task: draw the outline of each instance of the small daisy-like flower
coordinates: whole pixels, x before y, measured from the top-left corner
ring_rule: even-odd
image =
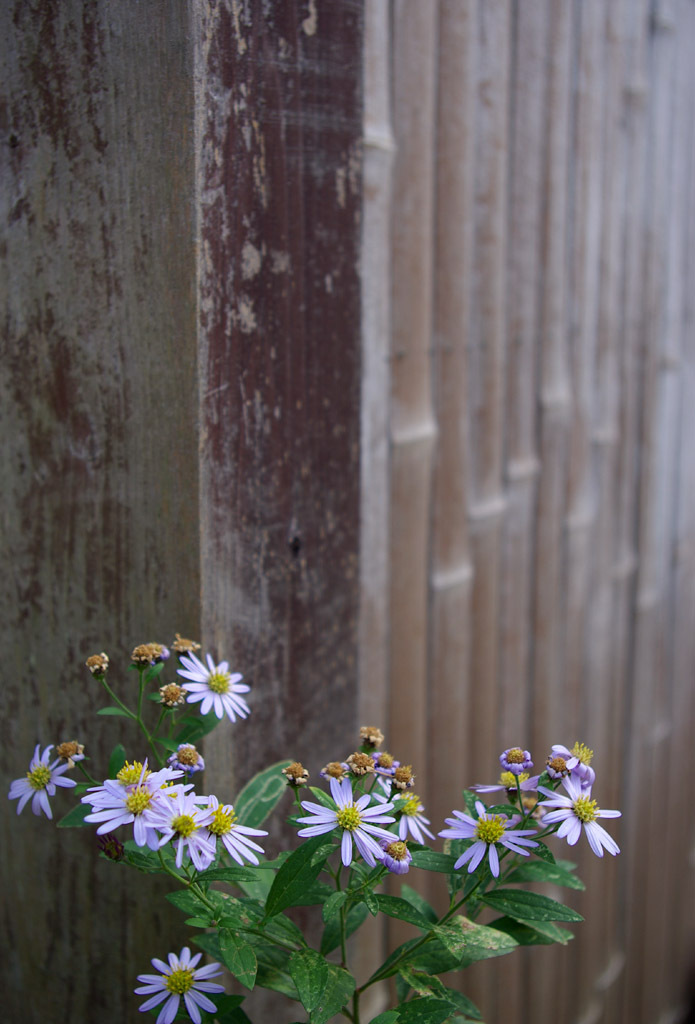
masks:
[[[306,800],[301,806],[311,813],[306,817],[299,817],[297,821],[308,826],[299,830],[298,835],[307,837],[329,833],[337,827],[342,829],[341,856],[343,865],[350,866],[353,858],[353,839],[359,852],[370,867],[374,867],[377,860],[381,860],[382,852],[377,840],[385,839],[389,842],[394,841],[394,835],[374,823],[390,823],[396,819],[384,813],[393,809],[391,803],[370,805],[370,794],[363,794],[358,800],[354,801],[350,780],[330,779],[331,794],[336,805],[335,810]]]
[[[558,780],[569,775],[570,771],[566,758],[558,754],[554,755],[551,754],[546,760],[546,770],[550,778],[554,780]]]
[[[149,643],[136,646],[131,655],[131,660],[134,665],[151,665],[157,662],[165,660],[169,657],[169,650],[159,643]]]
[[[374,770],[378,774],[390,777],[394,775],[396,768],[400,767],[400,762],[393,757],[394,756],[384,750],[383,752],[374,752],[371,754],[374,764]]]
[[[338,780],[342,780],[349,770],[349,765],[345,762],[336,762],[330,762],[323,767],[320,772],[320,777],[327,779],[334,778]]]
[[[310,774],[300,762],[294,762],[282,769],[282,773],[286,777],[288,785],[297,788],[307,784]]]
[[[539,786],[539,792],[548,798],[538,805],[545,810],[543,821],[544,826],[561,822],[557,833],[558,837],[567,839],[569,845],[576,845],[583,828],[592,850],[598,856],[602,858],[604,847],[613,857],[621,851],[611,836],[597,822],[597,818],[613,818],[621,816],[621,812],[616,810],[603,810],[598,807],[596,800],[591,800],[591,788],[583,785],[580,778],[572,775],[562,779],[562,784],[567,792],[567,796]]]
[[[403,874],[408,872],[412,859],[412,855],[408,849],[406,842],[400,839],[389,842],[383,839],[378,842],[383,851],[382,858],[382,864],[392,873]]]
[[[356,776],[361,776],[374,773],[374,762],[370,755],[362,752],[353,752],[347,759],[347,763],[351,772]]]
[[[580,778],[583,788],[591,788],[595,780],[595,772],[591,765],[593,757],[593,751],[584,744],[577,741],[571,750],[560,744],[553,745],[551,749],[551,757],[547,760],[561,758],[565,761],[566,767],[571,774]],[[557,776],[550,775],[555,779]]]
[[[103,652],[89,657],[88,657],[85,664],[94,677],[99,677],[105,675],[109,665],[109,657]]]
[[[171,648],[176,654],[189,654],[194,652],[200,650],[201,644],[187,638],[183,638],[177,631],[175,641],[172,643]]]
[[[392,779],[392,785],[397,789],[401,791],[412,788],[414,785],[415,777],[412,771],[412,765],[399,765],[394,771]]]
[[[457,869],[467,863],[469,874],[476,869],[487,853],[491,872],[495,877],[499,877],[499,857],[497,849],[497,843],[512,852],[528,856],[529,850],[523,848],[539,846],[537,842],[525,837],[535,834],[535,829],[517,830],[513,828],[514,823],[504,815],[490,815],[481,801],[476,801],[477,820],[457,810],[452,811],[455,817],[445,819],[450,828],[441,831],[439,835],[447,838],[475,840],[455,863],[454,868]]]
[[[186,703],[186,690],[181,686],[175,683],[169,683],[159,688],[160,698],[160,702],[166,706],[172,708]]]
[[[523,772],[517,775],[510,771],[503,771],[500,775],[499,782],[492,785],[485,785],[477,784],[470,787],[473,791],[480,793],[489,793],[503,790],[510,791],[513,793],[517,793],[516,782],[518,778],[522,792],[530,791],[536,789],[540,775],[530,776],[528,772]]]
[[[529,752],[518,747],[513,747],[506,750],[500,755],[499,760],[503,770],[518,775],[524,772],[528,772],[534,765]]]
[[[177,1016],[181,995],[190,1018],[197,1024],[201,1022],[200,1008],[214,1014],[218,1007],[203,993],[218,994],[224,992],[224,986],[207,980],[222,973],[221,965],[216,961],[196,970],[203,953],[198,953],[192,957],[189,947],[184,947],[178,957],[173,953],[168,954],[168,964],[154,957],[150,962],[161,974],[140,974],[136,980],[145,983],[134,990],[136,995],[152,995],[139,1008],[142,1013],[164,1002],[155,1024],[171,1024]]]
[[[63,773],[69,769],[70,765],[66,763],[60,764],[60,757],[49,763],[50,752],[53,748],[53,744],[46,747],[40,756],[40,744],[37,744],[26,777],[12,781],[8,799],[18,799],[17,814],[21,813],[28,800],[32,800],[32,812],[39,817],[42,812],[50,819],[53,817],[48,797],[55,795],[56,786],[68,788],[76,785],[74,780],[63,777]]]
[[[60,759],[66,762],[69,770],[78,762],[84,759],[84,745],[80,744],[76,741],[66,741],[57,746],[55,752]]]
[[[204,760],[193,744],[183,743],[178,745],[177,752],[173,752],[167,760],[167,764],[175,769],[179,769],[189,776],[196,772],[204,770],[205,766]]]
[[[85,821],[99,824],[96,835],[103,835],[122,825],[133,823],[135,843],[140,846],[147,844],[150,849],[156,850],[160,842],[151,821],[152,813],[165,795],[170,798],[180,787],[167,787],[169,782],[182,776],[182,772],[167,767],[153,773],[149,772],[147,765],[136,762],[132,765],[128,764],[119,772],[116,780],[105,780],[102,786],[90,788],[80,802],[91,804],[93,812],[85,817]],[[138,778],[132,779],[138,766],[140,771]]]
[[[423,833],[433,839],[436,838],[426,826],[431,822],[421,813],[424,809],[419,797],[414,794],[396,796],[393,803],[394,810],[401,813],[398,831],[401,840],[405,840],[409,832],[419,844],[426,844]]]
[[[148,823],[162,833],[158,845],[161,847],[171,840],[176,850],[176,867],[181,868],[183,861],[184,852],[187,851],[196,869],[203,872],[215,858],[215,842],[209,835],[207,829],[211,816],[208,807],[201,808],[197,802],[200,798],[191,793],[184,793],[181,789],[171,790],[171,796],[161,800],[152,808]]]
[[[379,728],[372,726],[360,727],[360,738],[363,744],[373,749],[376,749],[380,747],[384,740],[384,734]]]
[[[232,805],[220,805],[216,796],[209,796],[207,808],[211,813],[207,826],[208,831],[212,837],[219,838],[232,858],[243,866],[245,860],[255,865],[260,862],[254,851],[264,854],[263,848],[250,839],[249,836],[264,836],[268,835],[267,831],[260,830],[237,824],[235,811]]]
[[[220,720],[226,712],[231,721],[235,721],[237,715],[241,718],[246,718],[251,711],[244,699],[239,695],[249,691],[249,686],[238,682],[244,677],[240,674],[229,672],[228,662],[224,661],[216,666],[210,655],[206,654],[207,669],[193,652],[180,658],[182,667],[177,670],[179,675],[190,681],[181,684],[188,693],[188,703],[202,701],[201,713],[206,714],[212,709]]]

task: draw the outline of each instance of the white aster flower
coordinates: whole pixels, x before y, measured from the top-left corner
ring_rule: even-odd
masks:
[[[535,829],[518,830],[513,827],[516,822],[503,815],[488,814],[484,804],[480,801],[476,801],[475,805],[478,816],[477,820],[458,810],[453,810],[454,818],[445,819],[450,828],[441,831],[439,835],[446,838],[475,840],[458,859],[453,867],[457,869],[468,862],[468,872],[472,873],[476,869],[487,853],[491,872],[495,877],[499,877],[499,857],[497,849],[497,843],[514,853],[529,856],[529,850],[523,848],[539,846],[537,842],[526,837],[535,833]]]
[[[405,840],[409,832],[415,841],[421,844],[426,845],[423,833],[433,839],[436,838],[426,826],[431,823],[421,812],[425,810],[418,796],[414,794],[403,794],[394,798],[393,805],[395,811],[400,811],[402,815],[399,822],[398,834],[401,840]]]
[[[250,708],[240,694],[249,692],[249,686],[238,682],[244,677],[240,674],[229,672],[228,661],[223,661],[217,666],[210,655],[206,654],[207,668],[194,653],[180,656],[182,668],[177,669],[178,674],[190,681],[182,684],[189,695],[187,699],[189,703],[201,701],[201,713],[206,714],[212,709],[220,720],[226,713],[233,722],[237,715],[241,718],[246,718],[250,712]]]
[[[595,780],[595,772],[591,765],[593,757],[593,751],[584,744],[577,741],[571,750],[560,744],[553,745],[551,749],[551,755],[546,763],[549,775],[556,779],[565,775],[567,771],[580,779],[584,789],[590,789]],[[560,768],[559,763],[564,760],[564,771]]]
[[[331,778],[330,783],[331,794],[336,805],[335,810],[309,801],[302,801],[302,807],[311,812],[310,816],[297,818],[298,822],[308,825],[297,833],[307,837],[328,833],[337,827],[342,828],[341,858],[344,865],[349,867],[353,858],[353,838],[359,852],[370,867],[374,867],[377,860],[381,860],[383,851],[376,840],[385,839],[391,843],[394,839],[393,833],[378,827],[375,822],[385,823],[394,822],[394,818],[384,813],[393,809],[392,803],[370,805],[370,794],[363,794],[356,802],[353,798],[352,787],[348,778],[341,781]]]
[[[208,798],[208,809],[210,813],[207,829],[214,839],[219,837],[231,857],[243,866],[245,859],[256,866],[260,862],[254,851],[263,854],[264,849],[248,837],[253,836],[265,836],[269,834],[265,831],[251,828],[237,823],[233,805],[220,805],[217,797],[213,795]]]
[[[591,800],[591,788],[583,784],[579,776],[570,776],[562,779],[562,784],[567,792],[567,796],[539,786],[539,792],[548,798],[538,806],[546,811],[543,817],[543,826],[561,822],[557,833],[558,837],[567,839],[569,845],[576,845],[583,828],[592,850],[598,856],[603,858],[604,847],[613,857],[621,851],[613,839],[605,829],[597,823],[597,818],[613,818],[621,816],[621,812],[616,810],[603,810],[598,807],[596,800]]]
[[[200,798],[191,793],[186,793],[177,786],[164,799],[160,799],[151,810],[147,822],[161,833],[159,847],[171,841],[176,849],[176,866],[181,869],[184,853],[186,849],[196,869],[202,871],[209,867],[215,856],[215,843],[206,829],[211,817],[207,807],[202,808],[198,805]]]
[[[136,762],[123,767],[116,780],[105,780],[102,786],[90,788],[82,798],[82,802],[91,804],[94,812],[84,818],[86,822],[99,824],[96,834],[101,835],[109,832],[121,825],[133,823],[135,843],[140,846],[147,844],[150,849],[155,850],[159,847],[159,839],[150,819],[153,811],[164,797],[170,797],[180,788],[187,790],[193,787],[189,784],[185,787],[171,787],[167,784],[172,780],[181,777],[183,773],[167,767],[153,773],[148,771],[146,761],[143,766]],[[139,775],[132,779],[139,767]]]
[[[75,786],[75,780],[62,777],[64,773],[72,766],[62,762],[60,757],[49,764],[49,756],[54,744],[46,747],[40,757],[40,744],[37,744],[25,777],[13,781],[10,786],[9,799],[18,799],[17,814],[21,813],[27,802],[32,799],[32,812],[39,817],[42,812],[51,820],[53,816],[48,797],[55,795],[56,786],[69,788]]]
[[[156,958],[151,959],[152,964],[161,974],[140,974],[137,979],[145,984],[135,989],[135,994],[152,996],[138,1008],[141,1012],[145,1012],[165,1001],[155,1024],[171,1024],[178,1012],[181,996],[183,996],[185,1007],[191,1019],[197,1024],[201,1022],[200,1008],[211,1013],[216,1013],[216,1004],[202,993],[218,994],[224,992],[224,986],[207,980],[222,973],[222,967],[217,961],[196,970],[196,966],[203,955],[199,953],[192,957],[189,947],[184,947],[178,957],[173,953],[168,954],[168,964]]]

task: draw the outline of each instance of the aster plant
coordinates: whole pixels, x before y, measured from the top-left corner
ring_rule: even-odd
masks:
[[[109,681],[114,669],[105,652],[88,658],[86,666],[111,700],[98,714],[130,720],[135,733],[131,758],[122,743],[113,748],[102,781],[92,775],[92,757],[76,739],[42,751],[38,744],[25,777],[12,781],[9,793],[20,813],[30,801],[34,814],[49,816],[57,787],[71,790],[78,802],[57,824],[95,828],[95,852],[113,864],[168,877],[172,887],[166,898],[185,915],[199,951],[192,956],[190,947],[151,962],[158,973],[139,974],[135,994],[146,998],[138,1008],[163,1024],[182,1019],[238,1024],[251,1021],[243,1007],[245,993],[257,986],[273,989],[296,1003],[286,1018],[324,1024],[338,1014],[355,1024],[368,1024],[367,997],[375,984],[394,979],[396,998],[393,1007],[371,1018],[371,1024],[439,1024],[481,1021],[481,1012],[458,988],[445,984],[438,975],[463,969],[478,960],[510,954],[521,945],[567,943],[573,936],[564,924],[583,920],[574,909],[529,887],[538,881],[582,890],[573,862],[557,859],[545,840],[554,835],[574,847],[583,835],[595,856],[620,853],[616,841],[597,820],[620,816],[618,811],[601,810],[591,792],[596,778],[587,746],[554,744],[541,773],[531,776],[532,754],[519,745],[497,755],[502,769],[498,782],[469,788],[437,834],[444,842],[440,850],[422,799],[412,791],[418,774],[404,752],[379,751],[385,736],[377,726],[362,727],[357,749],[338,751],[324,767],[288,760],[272,765],[249,781],[232,802],[205,792],[205,762],[196,746],[213,727],[249,717],[252,709],[243,696],[251,690],[226,662],[196,655],[201,646],[178,635],[171,644],[138,644],[129,658],[138,678],[134,701],[129,702],[126,689]],[[396,918],[413,931],[366,979],[356,979],[350,969],[351,935],[372,915]],[[268,851],[267,817],[284,802],[292,839],[289,849]],[[438,875],[447,894],[444,913],[428,903],[416,890],[418,872]],[[299,905],[313,922],[306,937],[290,913]],[[218,979],[226,968],[236,980],[240,992],[230,996]],[[65,777],[71,769],[83,773],[83,783]],[[478,920],[483,910],[494,916],[483,925]],[[322,784],[309,784],[314,771]],[[199,967],[203,953],[213,960]]]

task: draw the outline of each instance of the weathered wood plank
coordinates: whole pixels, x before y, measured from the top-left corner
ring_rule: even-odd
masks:
[[[0,390],[0,468],[4,487],[1,597],[7,728],[1,764],[4,781],[23,775],[35,746],[78,736],[87,746],[92,772],[104,778],[114,731],[96,725],[91,713],[105,701],[82,663],[94,650],[111,653],[113,684],[128,688],[128,657],[134,644],[155,639],[170,643],[176,630],[196,635],[199,621],[195,317],[193,224],[192,65],[186,6],[32,1],[3,3],[0,13],[0,56],[3,83],[0,200],[2,207],[2,324]],[[5,1016],[43,1024],[57,1019],[119,1021],[136,1017],[135,976],[183,939],[180,914],[168,912],[161,893],[169,888],[98,859],[92,830],[61,831],[3,799],[0,803],[5,937],[2,986]],[[59,791],[54,802],[57,818],[72,805]]]

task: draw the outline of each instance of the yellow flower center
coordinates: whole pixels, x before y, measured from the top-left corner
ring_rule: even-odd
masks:
[[[337,824],[346,831],[353,832],[361,825],[361,816],[358,809],[355,805],[351,805],[339,810],[336,816]]]
[[[379,767],[387,769],[393,767],[394,757],[390,753],[386,752],[382,752],[379,756],[377,763]]]
[[[182,995],[186,994],[193,986],[194,980],[194,972],[191,968],[185,969],[181,968],[173,971],[171,975],[166,979],[165,984],[166,989],[173,994]]]
[[[508,789],[516,789],[516,780],[518,777],[519,783],[525,782],[529,777],[529,773],[523,772],[517,776],[513,773],[509,771],[505,771],[501,773],[499,781],[501,785]]]
[[[179,764],[190,766],[195,766],[201,758],[194,745],[186,745],[177,751],[176,757]]]
[[[418,812],[420,801],[418,796],[412,794],[407,797],[399,799],[398,803],[398,807],[402,810],[403,814],[410,816],[415,816]]]
[[[193,818],[189,815],[181,815],[172,820],[172,827],[177,834],[183,838],[188,838],[198,827]]]
[[[407,844],[403,841],[396,841],[386,845],[385,852],[394,859],[398,861],[404,860],[407,856]]]
[[[208,678],[208,684],[210,689],[217,694],[225,694],[229,691],[230,681],[230,674],[227,672],[212,672]]]
[[[586,823],[594,821],[598,816],[599,809],[596,801],[584,796],[575,800],[573,806],[576,817],[582,822]]]
[[[143,768],[143,764],[138,761],[133,762],[126,762],[117,774],[116,779],[125,786],[139,782]],[[145,779],[151,772],[147,769],[144,776]]]
[[[496,815],[489,818],[481,819],[477,822],[476,829],[476,838],[490,844],[499,841],[504,834],[507,822],[507,818],[503,815]]]
[[[219,806],[214,812],[213,818],[207,827],[212,834],[220,836],[228,833],[232,830],[236,817],[233,808],[229,811]]]
[[[50,781],[51,777],[51,772],[48,766],[41,764],[31,772],[27,772],[27,777],[30,787],[37,791],[45,788]]]
[[[584,744],[577,741],[574,745],[571,751],[572,755],[578,758],[581,763],[587,766],[590,766],[593,756],[593,750],[589,748]]]
[[[126,799],[125,805],[132,814],[138,815],[144,812],[149,806],[152,800],[152,793],[146,788],[138,785],[129,795]]]
[[[518,764],[522,764],[525,759],[524,751],[519,747],[509,749],[506,755],[506,759],[509,763]]]

